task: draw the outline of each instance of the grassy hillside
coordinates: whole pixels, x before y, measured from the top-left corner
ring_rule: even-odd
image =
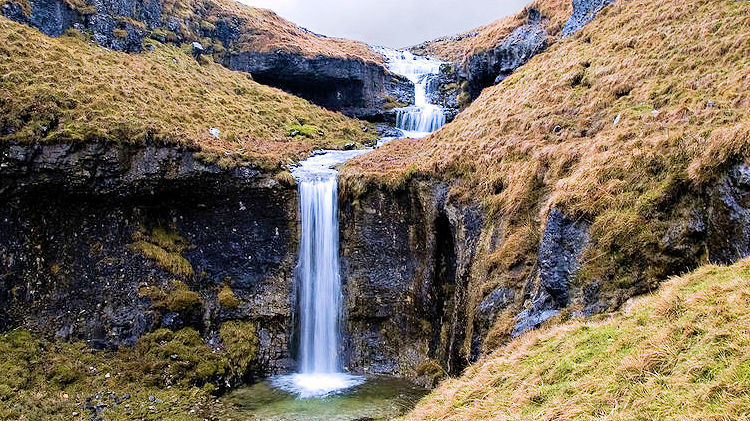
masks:
[[[447,381],[421,402],[407,419],[414,420],[574,420],[737,420],[750,418],[750,306],[750,260],[744,260],[731,267],[706,266],[692,274],[667,281],[657,293],[637,299],[620,314],[591,320],[579,320],[529,333],[513,341],[479,363],[465,371],[461,378]]]
[[[426,139],[394,141],[347,164],[343,174],[348,188],[357,193],[372,183],[396,188],[410,178],[431,177],[451,182],[451,198],[456,202],[481,202],[488,210],[487,222],[495,224],[497,237],[506,241],[483,257],[470,292],[474,302],[502,284],[519,288],[532,269],[547,213],[552,206],[590,223],[591,244],[582,258],[583,266],[575,281],[579,287],[598,279],[614,305],[633,294],[654,288],[660,280],[688,266],[697,266],[711,256],[697,256],[695,261],[685,262],[685,256],[665,253],[663,239],[672,224],[689,221],[689,210],[697,194],[720,177],[729,166],[750,160],[750,3],[729,0],[617,1],[575,36],[559,42],[531,60],[499,85],[485,89],[481,96],[453,122]]]
[[[126,16],[113,16],[117,22],[121,37],[126,38],[129,24],[131,29],[144,30],[156,39],[179,40],[200,40],[205,47],[211,46],[220,57],[227,47],[236,52],[248,51],[269,52],[280,50],[296,53],[310,57],[323,56],[353,58],[383,64],[385,58],[374,52],[363,42],[321,36],[301,28],[295,24],[280,17],[270,10],[251,7],[232,0],[157,0],[162,9],[160,18],[162,25],[157,28],[147,28],[145,23]],[[91,0],[62,0],[71,8],[84,16],[100,13],[120,13],[121,11],[111,11]],[[223,45],[217,40],[208,38],[208,34],[215,33],[220,21],[237,34],[230,35],[231,45]],[[7,4],[17,4],[24,14],[29,17],[33,12],[29,0],[0,0],[0,6]],[[179,26],[173,27],[175,20]]]
[[[208,59],[198,63],[187,50],[155,43],[153,51],[140,54],[126,54],[105,49],[88,42],[74,29],[69,36],[50,38],[35,30],[0,17],[0,83],[0,142],[38,142],[105,141],[138,143],[148,141],[182,145],[202,151],[207,159],[221,159],[223,164],[246,162],[274,168],[305,156],[314,148],[339,147],[345,143],[366,141],[375,138],[374,129],[363,134],[365,123],[325,110],[279,90],[257,84],[246,74],[230,71]],[[309,135],[290,135],[305,124],[309,130],[297,130]],[[220,129],[218,138],[209,132],[210,127]]]
[[[528,10],[532,8],[539,10],[542,16],[547,22],[548,31],[553,38],[559,34],[564,24],[571,14],[573,9],[571,0],[534,0],[520,12],[514,15],[500,19],[490,24],[451,38],[435,40],[410,49],[416,54],[432,56],[449,61],[461,61],[470,56],[490,49],[497,45],[509,36],[513,30],[523,25],[528,20]]]
[[[233,47],[240,51],[272,52],[278,50],[288,51],[311,57],[322,55],[334,57],[349,57],[384,64],[384,57],[376,53],[366,44],[362,42],[321,36],[301,28],[295,24],[280,17],[270,10],[250,7],[233,0],[163,0],[166,14],[183,18],[189,18],[200,23],[199,28],[182,27],[180,32],[187,33],[191,31],[198,33],[202,30],[210,28],[220,19],[230,18],[241,22],[239,38],[233,42]]]

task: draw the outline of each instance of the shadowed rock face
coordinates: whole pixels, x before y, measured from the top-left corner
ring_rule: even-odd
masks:
[[[528,23],[517,28],[505,39],[493,48],[484,52],[473,55],[467,59],[465,66],[466,78],[468,84],[468,91],[472,100],[477,98],[483,89],[500,82],[533,57],[546,49],[548,35],[545,23],[538,10],[533,8],[529,10]]]
[[[0,324],[2,332],[20,326],[63,340],[83,340],[95,348],[113,348],[135,344],[139,337],[160,327],[175,329],[194,327],[215,347],[221,346],[217,333],[222,323],[229,320],[252,320],[258,327],[260,353],[257,370],[250,375],[266,375],[286,371],[293,365],[287,349],[292,315],[292,277],[297,243],[296,220],[296,191],[248,167],[225,171],[194,159],[192,152],[168,147],[144,147],[97,144],[57,145],[0,147],[0,195],[4,204],[0,209]],[[181,254],[191,265],[195,275],[176,274],[140,253],[134,245],[136,237],[155,228],[178,234],[189,246]],[[183,282],[200,297],[200,304],[183,309],[172,309],[159,305],[141,291],[149,285],[168,292],[175,279]],[[222,308],[216,294],[224,284],[229,285],[240,303],[237,308]]]
[[[341,207],[342,241],[342,270],[345,286],[346,347],[348,354],[345,359],[352,370],[373,373],[391,373],[414,376],[418,367],[429,359],[442,360],[450,372],[459,372],[467,363],[460,350],[466,334],[466,288],[478,234],[481,230],[481,217],[474,208],[461,209],[446,205],[446,185],[424,182],[393,193],[375,190],[355,200],[344,200]]]
[[[257,82],[277,87],[329,109],[340,111],[350,116],[377,121],[395,121],[395,115],[384,108],[387,96],[391,96],[400,102],[413,103],[413,84],[403,77],[392,74],[380,65],[354,60],[320,56],[313,58],[308,58],[286,52],[279,51],[272,53],[248,52],[228,55],[223,64],[230,69],[249,72]]]

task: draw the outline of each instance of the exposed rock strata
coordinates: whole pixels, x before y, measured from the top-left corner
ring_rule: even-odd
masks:
[[[231,53],[226,56],[223,64],[230,69],[248,72],[260,83],[278,87],[288,92],[305,98],[318,105],[331,109],[341,111],[350,116],[377,121],[388,121],[395,122],[395,115],[385,107],[389,96],[400,102],[414,104],[413,84],[403,77],[392,74],[379,65],[355,60],[321,56],[313,58],[308,58],[295,54],[278,51],[273,53],[246,52],[242,53]]]
[[[502,314],[512,315],[506,335],[517,336],[564,312],[578,318],[616,309],[629,298],[654,288],[639,281],[638,271],[650,270],[640,262],[631,262],[635,275],[628,285],[619,286],[602,279],[579,280],[582,259],[592,241],[587,220],[552,209],[540,228],[542,236],[536,253],[526,266],[496,269],[487,261],[503,240],[496,234],[506,222],[501,215],[489,218],[478,204],[454,203],[447,194],[449,186],[435,181],[412,180],[396,190],[372,185],[362,194],[344,193],[341,213],[342,235],[342,268],[345,284],[346,337],[348,365],[352,370],[414,376],[420,366],[436,359],[450,372],[457,372],[482,354],[483,344]],[[666,276],[681,273],[697,266],[707,258],[714,262],[733,262],[750,254],[750,178],[747,164],[733,167],[717,184],[696,191],[686,187],[665,203],[664,214],[672,226],[653,259],[673,262]],[[497,285],[486,291],[486,285]]]

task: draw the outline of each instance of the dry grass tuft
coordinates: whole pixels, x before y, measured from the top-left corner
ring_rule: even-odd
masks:
[[[357,143],[375,138],[374,130],[362,131],[363,123],[312,105],[308,102],[278,90],[257,84],[246,75],[212,63],[201,65],[179,48],[157,44],[154,51],[135,55],[112,51],[87,43],[79,37],[49,38],[35,30],[0,17],[0,55],[7,57],[0,65],[0,142],[58,142],[103,141],[135,143],[151,142],[180,145],[201,152],[201,157],[228,166],[247,163],[275,169],[306,156],[315,148],[326,147],[338,148],[349,142]],[[319,128],[325,134],[311,139],[289,137],[288,126],[304,121]],[[218,127],[220,134],[217,139],[208,131]]]
[[[475,365],[468,368],[460,378],[448,380],[422,401],[406,419],[415,420],[453,420],[476,419],[511,420],[632,420],[636,419],[685,420],[727,420],[746,419],[750,411],[750,309],[746,301],[750,294],[750,258],[729,267],[706,266],[693,273],[667,282],[660,291],[636,302],[627,313],[617,314],[597,321],[581,319],[531,332],[512,341]],[[678,315],[668,312],[663,316],[664,302],[673,302],[675,298],[684,303],[684,310]]]

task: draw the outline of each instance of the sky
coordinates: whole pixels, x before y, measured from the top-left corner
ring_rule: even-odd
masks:
[[[248,5],[272,9],[281,16],[317,33],[337,37],[359,40],[371,44],[397,48],[409,46],[439,37],[464,32],[512,14],[522,9],[529,0],[276,0],[238,0]]]

